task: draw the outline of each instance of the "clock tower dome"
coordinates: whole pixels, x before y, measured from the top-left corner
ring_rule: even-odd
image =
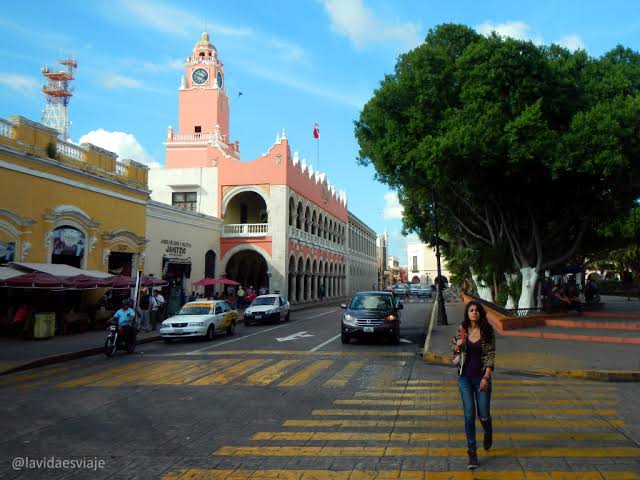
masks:
[[[179,90],[179,116],[177,133],[170,126],[168,131],[166,164],[167,168],[212,166],[216,155],[212,150],[217,150],[226,156],[238,157],[238,143],[231,144],[229,138],[229,99],[225,90],[224,66],[218,57],[217,49],[210,41],[208,32],[203,32],[200,39],[195,45],[191,55],[185,59],[185,72]]]

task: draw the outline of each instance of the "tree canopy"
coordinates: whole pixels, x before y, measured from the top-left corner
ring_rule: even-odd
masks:
[[[571,52],[557,45],[543,46],[494,34],[486,37],[463,25],[446,24],[430,30],[423,44],[398,58],[394,73],[386,75],[355,123],[355,134],[360,146],[359,162],[374,165],[378,179],[396,190],[405,209],[404,227],[426,240],[433,236],[431,201],[432,188],[437,194],[442,233],[458,251],[476,252],[476,265],[499,252],[508,252],[512,272],[529,267],[539,272],[573,258],[585,244],[594,250],[608,242],[602,226],[629,215],[640,192],[640,54],[619,46],[599,58],[589,57],[585,51]]]

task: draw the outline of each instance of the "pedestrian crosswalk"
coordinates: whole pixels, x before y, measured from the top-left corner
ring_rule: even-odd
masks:
[[[279,429],[255,431],[244,443],[222,445],[212,452],[213,457],[252,462],[262,458],[269,462],[270,470],[237,469],[232,476],[215,469],[177,469],[164,476],[165,480],[179,480],[191,478],[217,478],[366,479],[502,479],[589,480],[640,479],[640,447],[624,433],[625,422],[621,415],[616,385],[571,382],[552,379],[496,379],[492,401],[492,414],[494,421],[494,447],[488,452],[481,451],[481,469],[471,473],[462,469],[467,454],[460,402],[453,377],[417,380],[395,380],[383,385],[367,385],[339,396],[324,408],[310,408],[306,418],[287,418]],[[333,459],[332,465],[354,465],[345,469],[289,469],[288,465],[299,465],[305,458],[312,462]],[[383,469],[384,465],[399,465],[399,469]],[[272,468],[279,461],[283,469]],[[479,439],[482,432],[478,423]]]
[[[51,387],[63,389],[76,388],[113,388],[146,385],[179,385],[199,387],[221,385],[231,385],[243,387],[268,387],[297,388],[317,383],[320,388],[334,389],[346,387],[351,384],[363,384],[374,378],[373,385],[383,386],[390,385],[406,365],[405,361],[375,357],[365,360],[350,360],[319,358],[314,355],[295,358],[282,358],[260,355],[252,357],[228,355],[228,358],[202,358],[198,359],[170,358],[131,362],[115,367],[104,368],[104,364],[89,366],[70,364],[53,368],[35,370],[28,373],[11,375],[0,378],[0,388],[26,388]]]

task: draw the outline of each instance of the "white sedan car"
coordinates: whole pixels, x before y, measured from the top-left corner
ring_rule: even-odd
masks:
[[[282,294],[269,294],[256,297],[248,308],[244,311],[244,322],[246,326],[253,323],[272,322],[277,322],[281,320],[288,321],[290,314],[290,304]]]
[[[211,341],[217,333],[225,333],[231,336],[235,331],[238,315],[237,310],[232,310],[226,302],[213,300],[199,300],[192,302],[186,303],[177,314],[163,321],[160,327],[160,334],[165,342],[169,343],[173,339],[191,337],[205,337]]]

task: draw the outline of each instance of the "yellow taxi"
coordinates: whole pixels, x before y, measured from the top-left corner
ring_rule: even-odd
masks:
[[[234,334],[238,316],[237,311],[232,309],[225,301],[213,300],[197,300],[185,304],[177,314],[163,321],[160,327],[160,334],[165,342],[170,343],[173,339],[191,337],[204,337],[211,341],[217,333]]]

